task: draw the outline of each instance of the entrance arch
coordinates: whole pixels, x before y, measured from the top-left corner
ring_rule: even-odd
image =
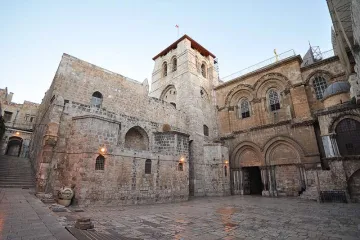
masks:
[[[10,137],[7,145],[6,152],[5,154],[11,156],[19,156],[21,151],[23,139],[19,137]]]
[[[263,183],[265,180],[262,176],[260,167],[263,165],[262,157],[260,150],[257,145],[251,142],[241,142],[235,149],[232,154],[231,159],[231,178],[232,186],[231,184],[233,194],[262,194],[263,187]]]

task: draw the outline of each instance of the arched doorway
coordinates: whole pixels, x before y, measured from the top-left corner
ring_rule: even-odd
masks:
[[[348,186],[351,200],[355,202],[360,202],[360,169],[353,173],[352,175],[349,179],[348,182]]]
[[[253,144],[245,143],[241,143],[234,151],[232,155],[230,164],[231,172],[231,184],[232,194],[252,194],[261,195],[263,190],[263,178],[262,180],[260,165],[261,167],[261,162],[258,148]]]
[[[5,154],[11,156],[18,156],[20,155],[23,139],[19,137],[10,137],[8,142],[6,152]]]

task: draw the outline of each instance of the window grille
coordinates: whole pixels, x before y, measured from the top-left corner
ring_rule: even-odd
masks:
[[[163,64],[163,75],[164,77],[167,76],[167,64],[165,61]]]
[[[316,97],[319,100],[323,98],[323,93],[327,87],[327,85],[326,81],[323,77],[319,76],[317,76],[313,81],[313,86],[315,91]]]
[[[335,132],[336,130],[336,139],[340,154],[343,156],[350,155],[360,155],[360,122],[350,118],[346,118],[339,122],[339,123],[336,127]]]
[[[178,165],[178,171],[183,171],[183,163],[180,162]]]
[[[203,131],[205,136],[209,136],[209,128],[205,125],[203,125]]]
[[[240,110],[241,116],[239,117],[244,118],[250,117],[250,112],[249,103],[247,99],[245,99],[241,101],[240,106],[240,108],[241,112]]]
[[[273,90],[270,90],[269,93],[269,101],[270,109],[271,111],[275,111],[279,109],[280,109],[280,104],[279,97],[277,92]]]
[[[177,58],[174,57],[172,63],[172,69],[173,67],[172,71],[175,72],[177,69]]]
[[[104,170],[104,166],[105,160],[104,156],[100,155],[96,158],[95,169],[96,170]]]
[[[97,91],[95,92],[94,92],[92,96],[91,105],[94,106],[98,108],[100,108],[102,103],[103,97],[101,93]]]

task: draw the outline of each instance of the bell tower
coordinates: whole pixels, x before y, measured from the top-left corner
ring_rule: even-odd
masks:
[[[212,143],[213,139],[217,137],[218,130],[217,125],[217,118],[215,104],[215,95],[212,89],[219,84],[218,75],[215,64],[215,55],[213,54],[187,35],[184,35],[168,47],[154,57],[155,64],[152,76],[150,95],[152,97],[158,98],[173,105],[177,109],[185,113],[188,120],[188,128],[187,130],[191,140],[190,146],[189,173],[189,181],[190,195],[202,196],[205,195],[212,195],[205,190],[211,188],[206,184],[211,184],[211,177],[209,173],[207,158],[204,153],[204,147]]]

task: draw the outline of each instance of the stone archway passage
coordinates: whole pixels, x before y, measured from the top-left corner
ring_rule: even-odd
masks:
[[[359,203],[360,201],[360,169],[359,169],[351,176],[348,182],[349,191],[352,201],[357,202]]]
[[[13,156],[19,156],[21,151],[22,143],[22,138],[16,137],[10,137],[9,140],[8,145],[7,143],[6,155]]]

